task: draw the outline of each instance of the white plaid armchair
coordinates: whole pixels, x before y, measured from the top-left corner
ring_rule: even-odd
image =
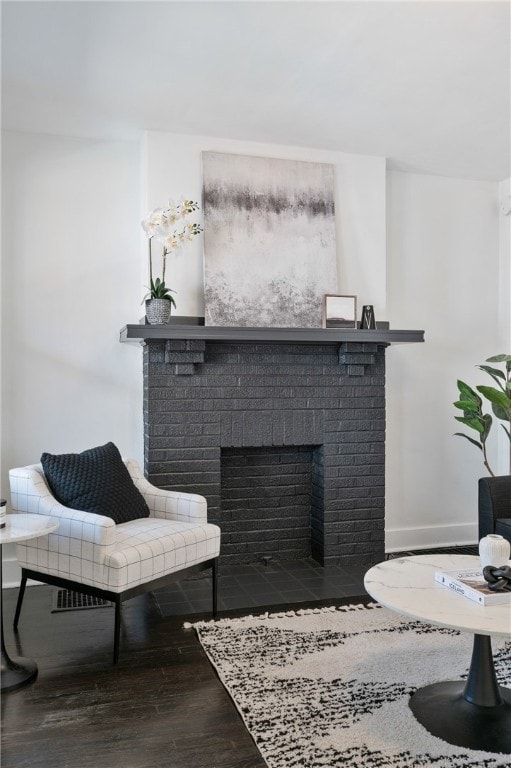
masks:
[[[220,549],[220,528],[207,522],[207,502],[203,496],[160,489],[147,482],[135,460],[125,460],[128,471],[151,511],[148,517],[117,524],[109,517],[68,508],[57,501],[48,487],[41,463],[10,470],[11,504],[13,512],[43,514],[59,519],[59,528],[49,535],[17,544],[17,557],[22,569],[22,577],[14,621],[15,629],[18,624],[27,578],[112,601],[115,607],[114,645],[113,662],[118,662],[122,602],[141,593],[155,589],[181,578],[191,571],[211,567],[213,575],[213,615],[217,607],[217,560]]]

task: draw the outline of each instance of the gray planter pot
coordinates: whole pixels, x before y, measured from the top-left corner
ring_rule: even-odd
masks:
[[[146,300],[145,304],[146,312],[146,316],[149,324],[167,324],[170,319],[172,306],[170,301],[166,299],[153,299],[155,298]]]

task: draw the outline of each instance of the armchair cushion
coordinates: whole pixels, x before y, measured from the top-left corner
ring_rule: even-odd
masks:
[[[78,454],[68,454],[54,455],[47,453],[42,454],[41,461],[47,482],[56,499],[62,504],[73,509],[98,514],[111,518],[117,524],[123,523],[142,518],[149,517],[150,511],[144,498],[135,485],[127,468],[116,446],[110,442],[105,445],[86,450]]]

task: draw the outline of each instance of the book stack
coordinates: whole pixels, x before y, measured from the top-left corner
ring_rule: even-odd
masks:
[[[494,591],[490,590],[488,584],[484,578],[482,569],[450,571],[444,572],[438,570],[435,574],[435,580],[458,594],[485,606],[492,605],[511,603],[511,591]]]

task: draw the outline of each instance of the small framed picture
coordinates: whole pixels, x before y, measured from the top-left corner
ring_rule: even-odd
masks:
[[[356,303],[357,297],[353,295],[324,295],[323,327],[328,328],[357,328],[357,313]]]

